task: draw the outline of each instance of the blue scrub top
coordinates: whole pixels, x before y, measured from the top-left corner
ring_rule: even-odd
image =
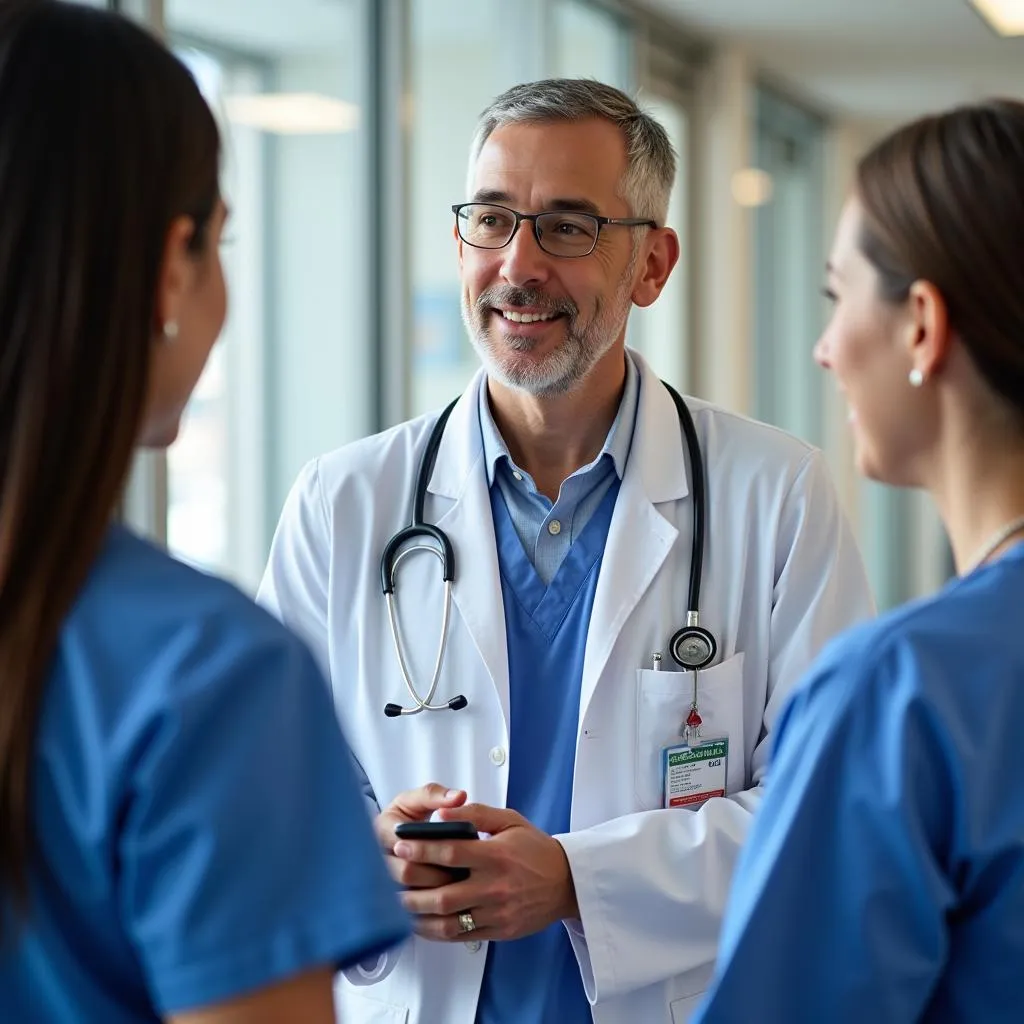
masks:
[[[305,647],[280,624],[229,585],[180,564],[119,527],[113,530],[62,630],[41,709],[33,767],[32,915],[11,946],[0,951],[0,1020],[133,1024],[225,1000],[322,965],[344,966],[404,938],[409,927],[374,840],[325,681]]]
[[[918,602],[847,634],[828,649],[780,718],[767,792],[739,862],[724,926],[715,983],[696,1020],[709,1024],[744,1022],[924,1022],[1006,1024],[1024,1022],[1024,614],[1024,543],[930,599]]]

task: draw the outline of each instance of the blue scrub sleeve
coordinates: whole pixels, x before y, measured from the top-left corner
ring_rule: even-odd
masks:
[[[895,649],[866,667],[862,651],[838,651],[792,699],[781,717],[764,799],[738,863],[722,933],[715,979],[695,1019],[703,1024],[734,1024],[739,1021],[827,1021],[831,1024],[918,1020],[926,1007],[943,965],[946,946],[944,918],[954,899],[944,866],[950,845],[953,787],[948,769],[948,745],[913,683],[913,659]]]
[[[323,965],[346,966],[404,939],[409,926],[376,844],[325,682],[307,650],[267,616],[263,639],[253,640],[251,630],[232,645],[195,638],[164,658],[160,670],[166,678],[164,706],[153,711],[137,743],[131,795],[119,839],[119,898],[126,930],[135,946],[157,1007],[165,1013],[210,1005]]]

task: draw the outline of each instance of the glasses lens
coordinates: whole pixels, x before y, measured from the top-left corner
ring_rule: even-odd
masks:
[[[584,214],[554,212],[542,214],[537,220],[537,230],[541,247],[554,256],[575,257],[587,255],[595,248],[599,226],[599,222],[591,216]]]
[[[511,211],[502,207],[485,204],[470,204],[461,208],[458,214],[458,225],[460,235],[464,241],[471,245],[483,248],[501,248],[509,242],[515,229],[515,216]]]

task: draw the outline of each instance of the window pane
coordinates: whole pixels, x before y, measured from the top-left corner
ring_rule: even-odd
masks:
[[[222,253],[229,287],[229,319],[188,412],[181,438],[168,455],[168,544],[178,556],[227,574],[251,590],[259,580],[275,522],[289,486],[305,461],[369,430],[369,360],[359,239],[362,235],[360,94],[362,47],[354,1],[293,0],[287,6],[275,0],[166,0],[168,38],[193,70],[220,120],[224,138],[224,192],[232,212]]]
[[[681,249],[680,258],[661,294],[650,307],[633,309],[629,326],[629,344],[640,352],[660,377],[685,392],[690,389],[690,272],[691,248],[689,244],[688,195],[689,123],[687,107],[668,90],[660,93],[653,88],[643,95],[642,107],[660,122],[667,131],[677,157],[676,177],[669,206],[666,226],[673,228],[679,236]]]
[[[620,20],[610,13],[582,0],[556,0],[553,11],[553,71],[558,77],[583,78],[594,78],[627,91],[632,87],[629,56],[629,36]]]
[[[507,0],[412,0],[412,65],[411,94],[416,98],[411,136],[412,321],[413,325],[411,406],[414,414],[440,407],[463,388],[479,365],[461,322],[459,281],[450,205],[470,198],[465,194],[468,152],[478,115],[499,93],[513,85],[549,74],[596,77],[628,89],[628,34],[619,20],[585,3],[560,0],[554,6],[550,33],[545,30],[546,3],[536,0],[517,2],[517,18],[509,20]],[[550,67],[544,64],[545,51],[550,55]]]
[[[465,200],[469,148],[479,113],[500,93],[520,81],[539,76],[530,56],[540,45],[539,21],[525,16],[534,5],[524,1],[519,18],[509,21],[507,0],[414,0],[412,7],[412,50],[411,93],[415,100],[411,135],[412,341],[412,375],[411,402],[414,414],[442,406],[463,389],[479,364],[461,323],[459,279],[451,204]]]
[[[767,173],[771,186],[768,201],[757,208],[755,223],[756,353],[757,373],[756,416],[792,432],[818,445],[822,443],[821,375],[810,354],[824,322],[823,303],[813,283],[820,280],[824,261],[822,122],[764,89],[758,91],[754,152],[758,168]]]

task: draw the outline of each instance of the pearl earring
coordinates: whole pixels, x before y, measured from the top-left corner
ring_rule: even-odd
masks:
[[[171,340],[177,338],[179,331],[177,320],[168,320],[163,327],[163,334],[166,339]]]
[[[923,373],[919,368],[915,368],[910,371],[908,378],[909,382],[912,387],[919,388],[923,385],[925,378]]]

